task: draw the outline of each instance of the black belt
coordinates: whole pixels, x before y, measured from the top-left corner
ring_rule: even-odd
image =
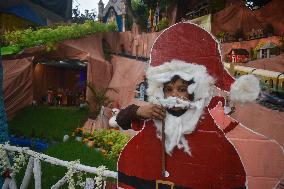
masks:
[[[137,189],[193,189],[191,188],[179,186],[176,186],[173,182],[160,180],[147,180],[133,176],[129,176],[121,172],[118,172],[118,181],[122,183],[133,187]]]

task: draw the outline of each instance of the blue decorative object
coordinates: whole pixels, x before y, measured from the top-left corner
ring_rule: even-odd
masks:
[[[12,145],[24,147],[28,147],[33,150],[37,151],[41,151],[39,152],[46,150],[48,147],[49,146],[48,143],[43,141],[39,139],[33,140],[35,139],[21,138],[10,136],[9,138],[11,146]]]

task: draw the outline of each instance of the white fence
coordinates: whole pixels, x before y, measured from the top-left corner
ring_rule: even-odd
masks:
[[[80,163],[75,161],[73,162],[64,161],[47,155],[35,152],[27,148],[18,147],[9,145],[10,144],[0,145],[0,158],[1,162],[0,167],[11,170],[12,168],[7,152],[17,152],[29,157],[27,168],[26,168],[24,177],[20,186],[20,189],[27,189],[33,174],[34,176],[34,181],[35,189],[42,189],[41,182],[41,161],[44,161],[54,165],[66,167],[68,170],[65,176],[52,186],[51,189],[57,189],[64,185],[67,181],[69,185],[69,189],[75,188],[74,183],[73,177],[74,173],[79,172],[83,172],[88,173],[95,174],[94,178],[86,178],[86,180],[83,184],[82,188],[89,189],[97,188],[101,188],[104,186],[102,178],[105,177],[117,178],[117,172],[115,172],[104,169],[104,167],[92,167],[80,164]],[[2,189],[17,189],[17,185],[14,177],[13,172],[10,172],[10,178],[6,176]]]

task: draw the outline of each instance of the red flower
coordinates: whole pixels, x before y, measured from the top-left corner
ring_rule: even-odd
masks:
[[[7,178],[11,178],[10,174],[11,174],[10,170],[8,169],[4,171],[2,175],[2,176],[4,179]]]

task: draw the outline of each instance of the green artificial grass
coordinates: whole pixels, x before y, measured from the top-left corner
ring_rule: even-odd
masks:
[[[101,153],[96,151],[95,148],[90,148],[86,146],[88,145],[81,143],[83,142],[78,142],[70,138],[68,142],[58,144],[51,147],[47,149],[44,153],[44,154],[64,160],[69,161],[73,161],[79,159],[80,159],[81,164],[83,164],[96,167],[101,165],[105,165],[110,170],[116,171],[116,161],[114,160],[109,160],[104,157]]]
[[[73,139],[69,139],[69,141],[65,143],[61,143],[53,146],[47,149],[44,154],[63,160],[70,161],[74,161],[80,158],[80,163],[84,165],[92,166],[93,167],[97,167],[101,165],[104,165],[110,170],[116,171],[116,161],[107,159],[100,153],[93,148],[88,147],[84,144],[80,142],[74,141]],[[52,165],[48,163],[42,162],[42,188],[45,189],[49,188],[53,185],[66,174],[67,168],[59,166]],[[17,184],[19,187],[24,175],[25,167],[24,167],[17,176]],[[32,180],[28,188],[34,188],[34,180]],[[88,174],[88,178],[93,178],[96,176],[93,174]],[[62,188],[68,188],[67,182]],[[116,182],[113,180],[112,178],[112,182]],[[86,177],[85,174],[84,178]],[[76,181],[76,176],[75,179]]]
[[[21,136],[37,138],[43,139],[44,138],[49,140],[50,147],[42,153],[66,161],[74,161],[79,159],[81,164],[94,167],[97,167],[104,164],[109,170],[116,171],[117,159],[108,159],[100,152],[96,151],[94,147],[90,148],[81,142],[74,141],[74,137],[70,137],[67,142],[62,142],[63,136],[66,134],[71,135],[75,128],[82,126],[87,117],[88,111],[85,109],[80,109],[73,107],[56,107],[42,106],[38,107],[26,107],[15,116],[8,124],[10,134]],[[42,171],[42,188],[45,189],[49,188],[53,185],[65,175],[68,168],[55,165],[41,161]],[[16,176],[17,186],[20,186],[23,178],[26,167],[25,165]],[[88,174],[83,176],[83,181],[85,181],[86,176],[92,178],[96,176],[93,174]],[[33,177],[28,188],[30,189],[34,188],[34,180]],[[68,188],[68,183],[66,183],[62,188]],[[115,179],[107,179],[112,182],[116,182]],[[50,142],[55,140],[57,142],[53,144]],[[78,177],[75,176],[75,182]]]
[[[84,122],[87,118],[88,111],[85,109],[80,109],[73,107],[55,107],[41,106],[39,107],[27,107],[18,113],[12,120],[8,122],[8,126],[10,135],[23,136],[30,138],[36,138],[45,139],[49,141],[62,141],[64,135],[68,134],[70,136],[75,128],[81,127]]]

